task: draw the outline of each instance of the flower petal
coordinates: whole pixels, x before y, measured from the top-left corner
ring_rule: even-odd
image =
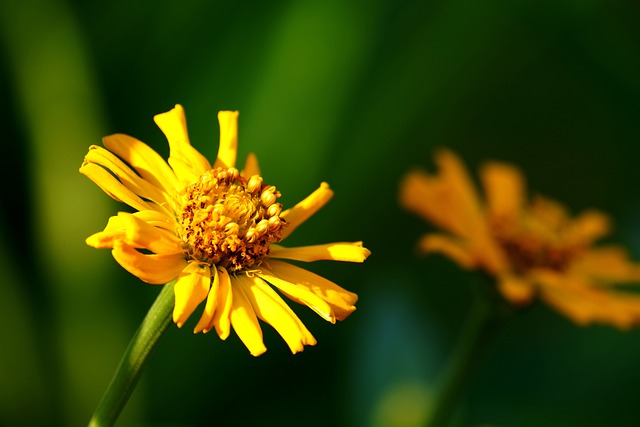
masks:
[[[218,118],[220,129],[220,141],[218,153],[214,166],[228,168],[235,167],[237,152],[238,128],[238,111],[220,111],[218,114]]]
[[[490,213],[500,217],[515,217],[520,214],[525,202],[525,186],[523,176],[517,168],[511,165],[495,162],[490,162],[483,165],[480,171],[480,176],[484,189],[487,200]]]
[[[153,210],[153,206],[143,200],[119,181],[105,169],[93,163],[89,163],[85,162],[81,167],[79,171],[90,179],[104,191],[108,195],[118,202],[122,202],[138,210]]]
[[[334,283],[324,278],[306,270],[285,262],[270,259],[268,268],[273,275],[287,282],[296,284],[297,286],[310,291],[327,302],[335,314],[336,319],[343,320],[356,309],[355,304],[358,298],[356,294],[346,290]]]
[[[611,222],[608,216],[596,210],[590,210],[582,213],[571,221],[569,225],[568,237],[579,242],[586,242],[590,243],[608,234],[611,228]]]
[[[578,324],[583,325],[594,323],[602,323],[612,325],[622,330],[640,324],[640,296],[616,291],[602,289],[587,281],[583,278],[567,275],[561,275],[548,272],[538,274],[536,278],[540,286],[541,298],[560,312]]]
[[[422,236],[417,245],[420,251],[427,253],[435,252],[440,253],[450,258],[460,266],[466,269],[470,269],[478,267],[479,261],[475,254],[465,242],[451,236],[440,234],[433,233]]]
[[[569,219],[569,215],[565,207],[557,201],[538,195],[532,199],[529,211],[533,216],[533,220],[538,221],[543,224],[546,229],[555,230],[559,229],[567,224]]]
[[[189,262],[186,267],[179,275],[174,288],[175,296],[175,304],[173,312],[173,320],[180,329],[196,308],[208,295],[211,284],[211,271],[209,266],[204,266],[200,265],[196,262]]]
[[[224,340],[230,335],[230,315],[233,304],[233,296],[231,280],[230,276],[224,267],[218,267],[219,284],[217,300],[217,308],[214,315],[213,324],[220,338]],[[205,332],[208,332],[208,328]]]
[[[256,273],[259,277],[278,289],[289,298],[296,302],[306,305],[323,318],[333,324],[336,320],[335,315],[329,304],[320,297],[306,288],[282,279],[263,266],[261,266],[260,270]]]
[[[153,210],[146,210],[144,211],[140,211],[133,213],[134,216],[151,225],[168,231],[175,235],[175,219],[170,217],[163,213]]]
[[[208,292],[207,301],[202,315],[194,329],[194,333],[207,332],[211,329],[215,312],[218,305],[219,283],[219,277],[217,268],[214,265],[213,270],[213,280],[211,280],[211,286]]]
[[[640,266],[629,259],[628,254],[623,248],[616,246],[606,246],[589,250],[572,263],[571,269],[578,274],[584,274],[606,283],[640,283]]]
[[[178,177],[180,181],[189,183],[195,181],[198,177],[211,168],[210,164],[206,158],[193,147],[191,146],[188,135],[185,115],[183,107],[177,104],[173,109],[167,112],[154,116],[154,120],[165,135],[169,143],[170,149],[169,163]]]
[[[277,293],[258,277],[249,277],[245,275],[238,275],[236,283],[242,288],[245,294],[252,305],[256,314],[259,318],[272,326],[280,334],[287,344],[293,354],[304,350],[304,345],[315,345],[316,341],[309,331]]]
[[[260,176],[260,170],[257,158],[255,154],[249,153],[246,159],[243,171],[242,172],[242,176],[248,179],[255,175]]]
[[[340,242],[327,244],[288,248],[273,244],[270,248],[270,257],[275,258],[295,260],[307,262],[311,262],[321,260],[327,260],[353,262],[362,262],[369,256],[371,252],[362,246],[362,242]]]
[[[158,209],[165,210],[164,206],[172,202],[172,199],[163,191],[142,178],[135,173],[117,157],[106,149],[94,145],[89,148],[89,151],[85,157],[85,162],[94,163],[108,170],[117,177],[120,182],[126,187],[142,198],[155,202],[158,206]]]
[[[143,254],[132,247],[118,240],[115,240],[112,255],[122,267],[145,282],[153,284],[165,284],[176,278],[187,265],[186,261],[183,254],[157,255],[153,254],[151,255]]]
[[[472,252],[481,256],[483,266],[493,273],[503,271],[506,267],[504,256],[497,244],[492,238],[485,215],[472,182],[463,164],[455,154],[447,150],[442,150],[436,157],[436,161],[440,169],[438,175],[433,176],[422,172],[416,171],[406,175],[400,186],[400,203],[409,210],[414,212],[443,229],[449,231],[465,240]]]
[[[523,305],[531,302],[535,295],[535,290],[532,284],[528,281],[513,275],[502,275],[498,281],[498,287],[503,296],[512,303],[518,305]]]
[[[443,150],[436,155],[436,162],[439,167],[439,173],[434,176],[418,171],[407,174],[401,185],[400,194],[400,201],[403,206],[433,222],[438,226],[463,237],[470,237],[484,220],[481,211],[476,191],[467,172],[459,158],[449,150]]]
[[[320,187],[303,200],[297,204],[292,208],[286,210],[281,214],[281,218],[285,219],[288,224],[282,231],[282,239],[284,239],[288,236],[299,226],[326,204],[333,197],[333,191],[330,189],[328,184],[323,182]]]
[[[122,134],[115,134],[103,138],[103,143],[106,148],[121,158],[134,168],[139,175],[152,184],[170,194],[178,190],[178,183],[175,174],[164,159],[154,150],[144,143],[132,137]]]
[[[115,240],[119,240],[136,249],[146,249],[157,254],[179,254],[185,252],[182,248],[180,240],[172,233],[164,229],[155,227],[140,219],[135,215],[130,213],[120,212],[118,215],[110,218],[107,225],[103,231],[95,234],[86,239],[86,243],[91,246],[97,248],[113,248]]]
[[[253,356],[258,356],[264,353],[267,349],[264,345],[262,332],[255,313],[251,303],[237,279],[234,276],[232,285],[234,293],[230,315],[231,324],[242,342],[243,342]]]

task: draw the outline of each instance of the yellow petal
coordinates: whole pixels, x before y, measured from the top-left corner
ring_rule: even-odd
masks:
[[[218,305],[219,283],[219,277],[217,268],[213,266],[213,272],[214,276],[208,293],[207,300],[203,313],[200,319],[194,329],[194,334],[202,331],[206,333],[211,329],[213,322],[213,317]]]
[[[120,240],[132,247],[138,249],[146,249],[157,254],[176,254],[183,253],[181,242],[173,233],[161,228],[157,228],[147,223],[131,213],[120,212],[117,217],[111,217],[104,231],[95,234],[86,239],[86,243],[96,248],[112,248],[116,240]]]
[[[282,279],[262,265],[260,271],[255,273],[261,278],[275,287],[292,300],[306,305],[323,318],[331,323],[335,323],[336,318],[329,304],[317,295],[312,292],[307,288],[300,286]]]
[[[220,338],[224,340],[229,336],[230,330],[230,315],[233,304],[233,296],[231,279],[227,271],[224,267],[218,267],[219,285],[217,300],[217,308],[214,315],[213,323]],[[204,331],[208,333],[208,329]]]
[[[300,247],[286,248],[279,245],[271,245],[270,250],[270,257],[275,258],[295,260],[307,262],[311,262],[321,260],[327,260],[353,262],[362,262],[369,256],[371,252],[362,246],[362,242],[341,242],[326,244]]]
[[[80,167],[80,172],[89,178],[97,185],[108,195],[118,202],[122,202],[138,210],[153,210],[153,206],[143,200],[132,191],[126,187],[105,169],[93,163],[85,163]]]
[[[419,215],[436,226],[465,238],[469,238],[468,225],[465,218],[466,214],[452,189],[439,177],[433,177],[418,170],[407,174],[402,180],[399,193],[401,206]]]
[[[536,278],[540,286],[541,298],[556,309],[579,325],[584,325],[592,323],[600,323],[612,325],[620,329],[625,329],[640,324],[640,296],[601,288],[583,278],[569,275],[562,275],[547,272],[538,274]]]
[[[286,220],[288,224],[282,231],[282,240],[288,236],[299,226],[326,204],[333,197],[333,192],[327,183],[322,183],[320,187],[302,201],[297,204],[292,208],[285,210],[281,215],[282,218]]]
[[[220,129],[220,141],[218,155],[214,167],[222,167],[226,168],[235,167],[237,152],[238,128],[238,111],[220,111],[218,114],[218,118]]]
[[[629,259],[628,254],[623,248],[615,246],[606,246],[592,249],[583,254],[574,261],[571,266],[572,271],[589,276],[601,281],[608,283],[640,283],[640,266]]]
[[[533,285],[529,282],[521,278],[511,275],[505,275],[499,278],[498,285],[500,291],[505,298],[515,305],[523,305],[531,302],[535,295],[535,291]]]
[[[116,240],[124,240],[125,236],[125,228],[122,222],[122,218],[119,216],[111,216],[109,219],[105,229],[90,236],[85,240],[86,244],[92,247],[100,249],[101,248],[113,248],[114,242]]]
[[[523,177],[519,170],[514,166],[502,163],[494,162],[484,164],[480,172],[480,176],[487,199],[489,210],[492,214],[501,217],[516,217],[520,214],[525,202],[525,186]]]
[[[248,179],[255,175],[260,175],[260,170],[257,158],[255,154],[249,153],[246,159],[243,171],[242,172],[242,176]]]
[[[179,328],[183,325],[196,308],[208,295],[211,283],[211,274],[210,267],[200,265],[196,262],[189,262],[187,266],[179,275],[174,288],[175,298],[175,304],[173,312],[173,320]]]
[[[158,210],[165,210],[164,205],[167,205],[173,201],[165,192],[143,179],[135,173],[122,161],[110,152],[101,147],[95,146],[91,146],[85,158],[85,162],[94,163],[108,170],[117,177],[120,182],[126,187],[142,198],[156,202]]]
[[[548,198],[538,195],[532,201],[529,211],[537,221],[542,222],[549,229],[558,229],[566,225],[569,219],[568,213],[564,206],[557,202]]]
[[[248,349],[253,356],[258,356],[264,353],[266,349],[263,342],[262,333],[257,317],[251,304],[244,291],[237,281],[237,278],[233,278],[233,285],[234,292],[230,317],[231,324],[236,332],[238,336]]]
[[[437,226],[456,235],[464,240],[469,248],[491,273],[496,273],[504,270],[506,266],[504,255],[491,235],[485,215],[480,205],[477,194],[469,176],[460,160],[452,152],[445,150],[439,153],[436,160],[440,168],[438,175],[432,176],[419,171],[408,173],[400,184],[400,203],[406,208],[423,217]]]
[[[136,248],[141,248],[149,250],[157,254],[175,254],[184,253],[181,242],[175,235],[164,229],[154,227],[145,222],[134,215],[125,213],[117,214],[122,217],[126,233],[126,243]]]
[[[275,276],[287,282],[296,284],[297,286],[310,291],[321,298],[328,303],[335,315],[336,319],[343,320],[356,309],[355,304],[358,298],[356,294],[346,290],[334,283],[324,278],[306,270],[285,262],[274,260],[270,260],[268,266],[271,273]]]
[[[176,278],[185,267],[187,263],[182,254],[162,255],[151,255],[143,254],[130,246],[120,241],[115,241],[112,253],[113,256],[122,267],[145,282],[153,284],[165,284]]]
[[[611,223],[607,215],[595,210],[589,210],[574,218],[569,225],[568,237],[576,241],[590,243],[608,234],[611,228]]]
[[[154,116],[154,120],[165,135],[169,143],[170,149],[169,163],[181,182],[192,182],[205,172],[212,168],[207,159],[194,148],[190,143],[187,130],[186,120],[183,107],[178,104],[171,111]]]
[[[153,210],[148,210],[144,211],[139,211],[132,214],[138,218],[152,226],[164,229],[171,232],[173,234],[175,234],[175,229],[176,223],[175,218],[170,217],[163,213]]]
[[[440,253],[450,258],[460,266],[466,269],[470,269],[478,267],[478,259],[465,242],[450,236],[434,233],[425,235],[419,240],[418,245],[419,250],[428,253],[433,252]]]
[[[238,275],[236,283],[241,287],[253,307],[256,314],[259,318],[272,326],[280,334],[294,354],[303,350],[305,345],[315,345],[316,341],[304,325],[282,299],[263,281],[257,277],[249,277],[245,275]]]
[[[119,156],[136,170],[140,176],[152,184],[170,194],[178,190],[178,184],[176,176],[164,159],[154,150],[144,143],[132,137],[122,134],[115,134],[103,138],[103,144],[112,152]]]

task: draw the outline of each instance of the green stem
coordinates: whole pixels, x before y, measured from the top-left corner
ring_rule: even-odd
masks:
[[[430,427],[444,427],[450,423],[460,397],[465,390],[475,370],[486,353],[507,317],[509,311],[505,310],[505,301],[489,300],[486,295],[480,292],[468,318],[461,337],[456,346],[453,358],[449,360],[442,377],[438,394],[434,400],[431,412],[427,421],[426,425]]]
[[[151,352],[169,325],[174,304],[174,280],[164,286],[145,317],[129,344],[111,381],[89,423],[89,427],[98,427],[113,426],[133,391],[136,385],[146,361]]]

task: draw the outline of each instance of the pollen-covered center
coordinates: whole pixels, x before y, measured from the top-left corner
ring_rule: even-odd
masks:
[[[203,174],[198,181],[188,186],[183,192],[182,211],[178,213],[179,230],[185,249],[191,258],[200,262],[224,267],[231,271],[235,271],[257,265],[269,254],[270,244],[281,240],[281,230],[286,223],[281,217],[282,205],[276,201],[280,194],[274,186],[264,185],[261,176],[255,175],[247,179],[241,176],[236,168],[214,168]]]

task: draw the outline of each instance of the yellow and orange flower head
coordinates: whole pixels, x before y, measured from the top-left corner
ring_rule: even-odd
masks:
[[[121,212],[110,218],[104,230],[88,237],[87,244],[96,248],[111,248],[115,260],[128,271],[147,283],[162,285],[175,279],[174,321],[180,328],[202,302],[206,304],[193,332],[207,332],[214,329],[223,340],[227,338],[232,327],[254,357],[266,351],[258,318],[273,326],[284,339],[293,353],[302,351],[305,345],[314,345],[316,340],[279,294],[308,306],[327,321],[343,320],[354,310],[357,296],[326,279],[282,260],[286,259],[307,262],[322,260],[361,262],[371,253],[358,242],[345,242],[288,248],[278,244],[329,201],[333,194],[326,182],[293,208],[283,210],[278,200],[280,193],[274,186],[264,183],[255,156],[249,155],[241,172],[236,167],[238,112],[222,111],[218,114],[220,129],[220,144],[217,157],[213,165],[190,144],[183,107],[177,105],[171,111],[155,116],[155,121],[167,138],[170,148],[168,163],[145,143],[121,133],[103,138],[105,148],[91,146],[80,170],[111,197],[134,208],[134,213]]]
[[[498,162],[485,163],[480,169],[480,179],[486,199],[481,200],[468,173],[459,158],[452,151],[442,150],[435,155],[439,173],[434,174],[418,171],[408,173],[400,185],[400,203],[447,233],[426,233],[417,244],[423,253],[438,252],[447,256],[466,269],[482,269],[496,279],[500,293],[508,300],[517,305],[524,305],[538,297],[580,325],[597,322],[627,328],[640,323],[640,295],[625,291],[619,287],[640,283],[640,266],[630,261],[624,249],[616,246],[593,247],[593,242],[609,233],[609,219],[598,211],[588,211],[572,218],[560,204],[540,196],[528,201],[526,196],[524,179],[516,167]]]

